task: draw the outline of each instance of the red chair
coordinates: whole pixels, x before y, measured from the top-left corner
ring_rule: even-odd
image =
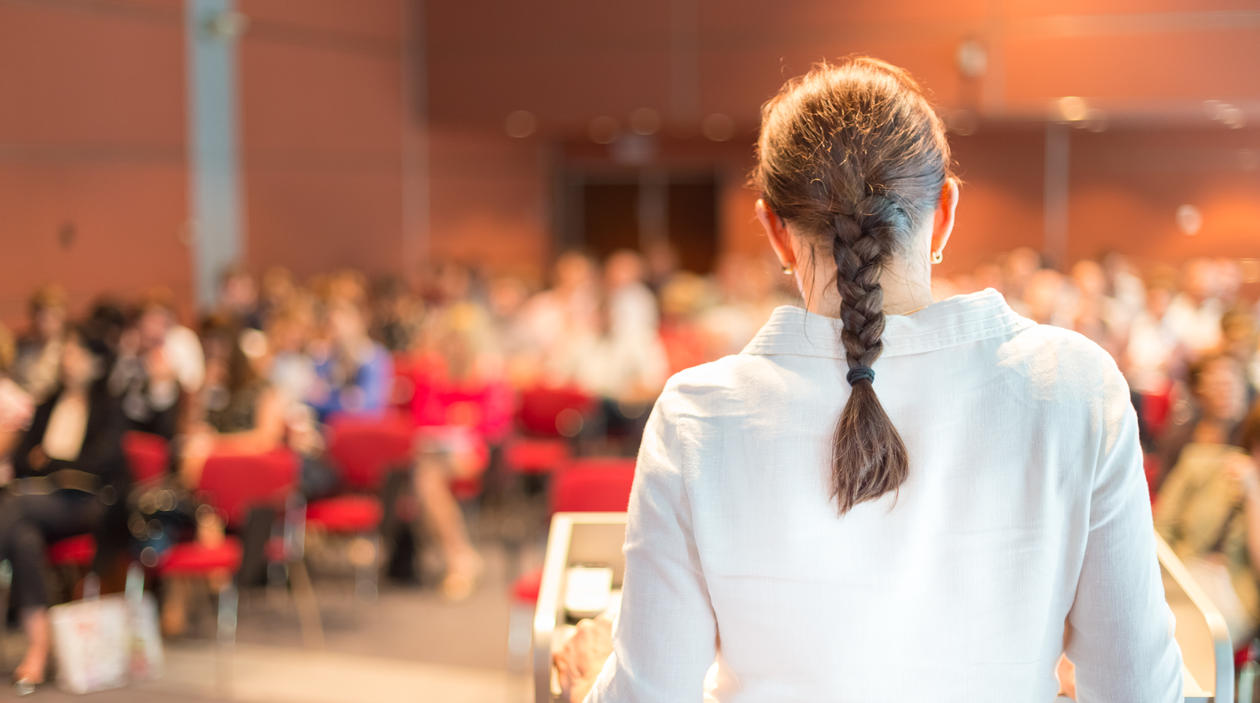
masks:
[[[358,533],[375,531],[384,517],[381,494],[391,474],[408,469],[413,461],[414,430],[404,414],[392,414],[381,418],[350,416],[333,419],[329,429],[329,455],[339,470],[343,481],[350,490],[350,494],[314,501],[307,506],[307,524],[334,533]]]
[[[424,403],[430,385],[430,381],[440,369],[440,361],[434,356],[395,355],[393,366],[394,370],[393,387],[391,393],[391,407],[400,412],[412,412],[415,407]]]
[[[170,459],[167,439],[152,434],[130,431],[122,436],[122,447],[133,482],[140,484],[156,481],[168,471]],[[96,544],[93,535],[85,534],[64,539],[50,545],[47,555],[48,561],[53,567],[80,570],[88,570],[95,558]]]
[[[555,476],[551,496],[551,512],[625,512],[628,506],[635,468],[635,458],[592,457],[575,460]]]
[[[461,442],[470,442],[475,462],[471,472],[450,481],[450,488],[457,500],[465,501],[477,498],[482,492],[485,472],[489,465],[490,445],[502,443],[511,430],[515,418],[516,398],[513,390],[506,382],[489,380],[469,383],[450,380],[440,362],[429,362],[417,382],[411,410],[412,423],[419,429],[421,442],[431,439],[442,443],[444,434],[453,431],[466,433]]]
[[[551,496],[551,513],[564,512],[625,512],[628,507],[636,460],[628,458],[593,457],[573,461],[555,475]],[[517,579],[513,586],[513,597],[518,604],[531,605],[536,602],[542,573],[539,569]]]
[[[371,532],[380,527],[384,512],[379,495],[391,472],[410,467],[412,459],[414,431],[404,415],[396,414],[380,418],[349,416],[334,418],[329,429],[329,455],[339,470],[342,480],[352,493],[311,502],[307,507],[307,524],[328,532],[341,534]]]
[[[1173,386],[1170,380],[1163,390],[1143,393],[1141,403],[1143,420],[1152,433],[1157,437],[1161,435],[1167,423],[1173,400]]]
[[[382,417],[343,416],[333,420],[328,428],[329,455],[340,472],[343,481],[352,493],[313,501],[306,506],[306,525],[323,533],[344,537],[365,536],[372,542],[373,558],[371,563],[356,564],[356,584],[360,592],[375,593],[382,552],[381,530],[392,523],[399,511],[400,499],[409,483],[404,478],[412,463],[415,431],[407,416],[400,414],[392,414]]]
[[[158,480],[168,472],[170,465],[169,444],[165,438],[151,434],[133,431],[123,434],[122,447],[130,469],[132,478],[137,483],[146,483]]]
[[[504,465],[511,473],[533,475],[550,473],[566,463],[572,457],[571,442],[580,432],[595,408],[595,399],[578,389],[568,388],[535,387],[524,391],[520,394],[516,421],[522,434],[504,446]]]
[[[54,567],[86,570],[90,568],[96,553],[96,544],[93,536],[89,534],[83,534],[59,540],[48,547],[47,555],[48,563]]]
[[[288,450],[278,449],[260,454],[215,454],[208,458],[202,471],[198,489],[199,497],[218,512],[229,527],[240,527],[252,508],[270,507],[281,511],[297,486],[298,458]],[[194,542],[174,545],[162,557],[155,570],[161,577],[210,578],[219,573],[235,574],[241,566],[243,555],[241,541],[228,535],[220,545],[209,546]],[[218,625],[220,640],[234,637],[236,618],[236,589],[229,578],[220,589]]]
[[[383,417],[353,416],[335,417],[330,424],[328,434],[328,453],[341,472],[342,479],[350,490],[371,492],[379,489],[391,471],[411,466],[414,432],[409,420],[402,414],[391,414]]]

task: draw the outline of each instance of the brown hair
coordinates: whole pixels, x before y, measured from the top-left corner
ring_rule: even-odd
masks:
[[[7,327],[0,323],[0,379],[8,374],[15,357],[15,344],[13,336]]]
[[[881,354],[885,321],[880,275],[884,266],[937,207],[945,181],[950,177],[950,152],[943,125],[917,83],[904,70],[877,59],[858,56],[834,65],[824,64],[787,83],[762,109],[762,128],[757,147],[758,164],[751,180],[772,212],[829,248],[837,268],[836,285],[841,298],[842,342],[845,350],[852,392],[839,418],[833,440],[833,495],[842,514],[857,504],[897,490],[909,473],[906,447],[875,394],[870,367]]]
[[[1243,422],[1240,435],[1240,443],[1243,449],[1256,456],[1260,456],[1260,402],[1257,402],[1251,409]]]
[[[34,316],[45,310],[59,308],[64,310],[67,306],[67,296],[63,288],[56,284],[45,284],[37,288],[28,299],[28,311],[30,315]]]

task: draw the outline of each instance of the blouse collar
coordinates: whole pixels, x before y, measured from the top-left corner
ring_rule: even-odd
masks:
[[[994,337],[1007,336],[1037,324],[1013,312],[999,292],[990,288],[978,292],[954,296],[934,303],[910,315],[887,315],[883,337],[884,347],[882,356],[896,356],[924,353]],[[784,354],[833,358],[844,358],[844,350],[839,341],[840,320],[809,312],[799,306],[785,305],[776,308],[766,323],[743,350],[745,354],[768,355]]]

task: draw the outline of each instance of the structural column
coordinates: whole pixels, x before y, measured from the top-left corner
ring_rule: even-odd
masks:
[[[188,169],[192,270],[197,304],[204,308],[215,301],[218,276],[225,268],[241,259],[245,234],[243,226],[238,127],[237,39],[244,26],[244,18],[235,11],[235,0],[185,0],[187,61]]]

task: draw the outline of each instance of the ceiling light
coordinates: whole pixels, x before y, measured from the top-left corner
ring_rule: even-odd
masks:
[[[1058,114],[1063,121],[1072,122],[1079,122],[1085,120],[1089,114],[1089,107],[1087,103],[1083,98],[1076,96],[1066,96],[1058,99],[1056,103]]]

